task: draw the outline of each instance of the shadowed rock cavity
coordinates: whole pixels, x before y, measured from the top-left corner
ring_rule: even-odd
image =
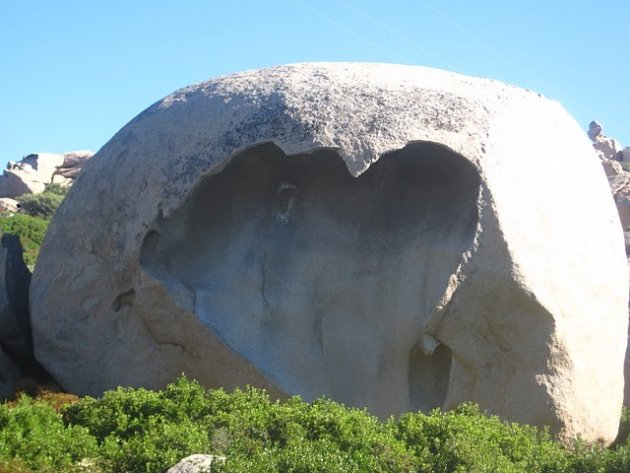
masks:
[[[358,178],[352,177],[334,150],[319,150],[306,155],[286,156],[275,144],[262,144],[237,155],[221,171],[202,180],[179,209],[167,218],[158,220],[142,246],[141,265],[173,292],[183,284],[196,295],[194,311],[207,327],[287,393],[298,393],[308,400],[323,394],[350,405],[366,406],[380,416],[443,405],[448,388],[452,352],[446,346],[428,347],[422,345],[424,325],[474,238],[478,220],[477,203],[480,181],[477,171],[468,161],[443,146],[422,141],[385,155]]]

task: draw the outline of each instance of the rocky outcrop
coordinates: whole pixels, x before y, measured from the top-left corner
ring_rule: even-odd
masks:
[[[621,145],[618,141],[603,134],[603,126],[596,121],[592,121],[589,126],[588,135],[592,141],[594,147],[602,161],[617,161],[621,162],[623,159],[623,150]]]
[[[50,153],[40,153],[26,156],[21,162],[9,162],[6,169],[0,177],[0,197],[5,197],[14,198],[24,194],[34,194],[43,192],[57,166],[63,164],[63,155]]]
[[[303,64],[242,73],[185,88],[164,99],[131,121],[87,165],[52,221],[30,288],[35,355],[67,391],[92,395],[123,384],[159,388],[184,372],[209,387],[263,386],[277,396],[298,393],[308,400],[321,395],[386,416],[409,410],[452,407],[466,400],[513,421],[548,426],[560,437],[609,442],[616,437],[623,393],[623,363],[626,344],[628,292],[622,233],[598,159],[580,128],[559,104],[506,84],[417,67],[369,64]],[[572,180],[557,180],[570,167]]]
[[[90,151],[73,151],[62,154],[48,153],[40,153],[28,155],[19,162],[9,162],[6,169],[0,177],[0,197],[14,198],[26,194],[35,194],[43,192],[47,184],[54,183],[65,185],[70,185],[78,174],[85,162],[94,154]]]
[[[64,160],[62,164],[56,168],[52,175],[51,180],[52,183],[57,183],[63,185],[71,185],[74,180],[79,174],[84,164],[92,157],[94,153],[88,150],[82,151],[73,151],[64,153]]]
[[[622,227],[624,231],[630,230],[630,173],[622,170],[621,172],[609,176],[609,183],[618,212]],[[605,170],[607,163],[603,163]]]
[[[630,172],[625,171],[621,164],[630,162],[630,148],[626,147],[621,152],[621,145],[617,140],[611,139],[603,135],[602,126],[594,120],[590,125],[588,133],[599,156],[605,172],[608,178],[611,191],[624,232],[625,247],[629,270],[630,272]],[[629,346],[626,352],[624,372],[625,381],[624,396],[624,405],[630,406],[630,331],[628,337]],[[602,149],[608,149],[608,152],[602,152]],[[609,143],[603,147],[602,143]]]
[[[630,172],[625,171],[623,166],[630,158],[630,148],[622,149],[622,145],[617,140],[610,138],[603,134],[602,126],[597,121],[593,121],[590,125],[587,133],[593,142],[593,146],[599,157],[607,177],[624,231],[630,230]]]

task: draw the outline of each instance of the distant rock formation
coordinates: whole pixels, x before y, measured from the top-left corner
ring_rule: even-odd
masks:
[[[82,168],[86,161],[92,157],[94,153],[88,150],[84,150],[82,151],[73,151],[64,153],[64,160],[62,164],[56,168],[51,179],[52,183],[58,183],[62,185],[71,185],[82,169]]]
[[[624,163],[630,163],[630,147],[623,148],[617,140],[610,138],[603,134],[603,126],[596,121],[592,121],[589,126],[588,134],[599,157],[609,182],[610,187],[624,232],[626,253],[628,264],[630,272],[630,173],[624,169]],[[630,406],[630,346],[626,351],[624,371],[625,382],[624,395],[624,405]],[[628,341],[630,345],[630,331]]]
[[[593,146],[597,153],[608,179],[624,232],[630,231],[630,172],[624,170],[624,163],[630,163],[630,147],[623,148],[621,144],[616,139],[610,138],[603,134],[603,128],[601,124],[596,121],[592,121],[589,126],[588,135],[593,142]]]
[[[66,186],[70,186],[81,170],[83,165],[94,153],[88,150],[67,152],[63,154],[47,153],[30,154],[18,162],[9,162],[0,179],[0,198],[15,198],[24,194],[35,194],[43,192],[47,184],[56,183]]]
[[[51,224],[31,283],[31,318],[36,356],[63,387],[78,394],[97,394],[120,385],[162,386],[184,372],[209,387],[259,385],[276,394],[300,394],[308,400],[324,395],[382,416],[432,407],[450,408],[468,400],[509,420],[548,426],[561,437],[611,442],[617,434],[623,394],[623,368],[627,323],[627,274],[621,230],[606,180],[582,131],[561,105],[510,85],[420,67],[349,63],[292,65],[242,73],[185,88],[164,99],[129,123],[93,158]],[[557,179],[571,169],[571,179]]]

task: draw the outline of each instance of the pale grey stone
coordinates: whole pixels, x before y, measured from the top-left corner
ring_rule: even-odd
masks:
[[[211,473],[213,463],[224,460],[224,457],[206,454],[194,454],[182,459],[179,463],[168,469],[167,473]]]
[[[20,204],[17,200],[10,198],[5,198],[0,198],[0,212],[3,212],[14,213],[18,211]]]

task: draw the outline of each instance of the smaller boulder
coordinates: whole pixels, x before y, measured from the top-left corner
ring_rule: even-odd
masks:
[[[14,391],[17,383],[21,378],[21,372],[15,364],[4,352],[0,347],[0,400],[4,400],[10,397]]]
[[[0,344],[8,356],[19,365],[24,362],[27,366],[34,362],[28,303],[28,295],[31,275],[23,260],[21,243],[16,235],[4,234],[0,239]]]
[[[211,473],[211,467],[213,462],[224,461],[224,457],[206,454],[193,454],[181,460],[180,462],[168,469],[167,473]]]

